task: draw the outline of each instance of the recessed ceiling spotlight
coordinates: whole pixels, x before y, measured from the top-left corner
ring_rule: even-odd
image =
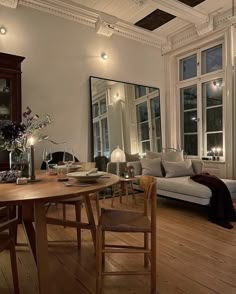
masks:
[[[1,26],[0,29],[0,34],[5,35],[7,33],[7,29],[3,26]]]
[[[101,58],[104,60],[108,59],[108,55],[104,52],[102,53],[101,54]]]

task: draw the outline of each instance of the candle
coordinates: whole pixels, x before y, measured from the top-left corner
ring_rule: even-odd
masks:
[[[34,158],[34,138],[32,137],[31,136],[29,140],[30,142],[30,180],[34,181],[35,179],[35,173]]]

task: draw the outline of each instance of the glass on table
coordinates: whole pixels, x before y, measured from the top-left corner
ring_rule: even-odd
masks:
[[[71,166],[75,161],[73,149],[69,147],[68,147],[66,148],[65,149],[63,155],[63,161],[66,167],[67,174],[69,171],[69,169]]]
[[[50,172],[49,171],[49,163],[52,159],[52,154],[51,149],[49,149],[45,148],[43,152],[43,160],[46,164],[46,173]]]

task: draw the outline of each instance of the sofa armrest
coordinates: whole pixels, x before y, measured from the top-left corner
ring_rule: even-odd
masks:
[[[192,166],[195,174],[200,174],[203,170],[203,161],[199,159],[194,159],[190,160],[192,161]]]

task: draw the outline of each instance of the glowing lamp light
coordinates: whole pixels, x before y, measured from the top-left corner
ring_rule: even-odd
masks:
[[[216,150],[218,154],[221,152],[221,148],[219,147],[217,147]]]
[[[101,57],[103,60],[107,60],[108,59],[108,55],[104,52],[102,54],[101,52]]]
[[[31,138],[30,136],[29,141],[30,146],[34,145],[35,141],[35,140],[32,136]]]
[[[117,169],[116,170],[116,174],[119,175],[120,175],[120,166],[119,168],[120,162],[124,162],[126,161],[126,157],[124,151],[117,146],[117,147],[111,154],[111,162],[115,162],[116,164]]]
[[[7,29],[3,26],[1,26],[0,29],[0,33],[1,35],[5,35],[7,33]]]

